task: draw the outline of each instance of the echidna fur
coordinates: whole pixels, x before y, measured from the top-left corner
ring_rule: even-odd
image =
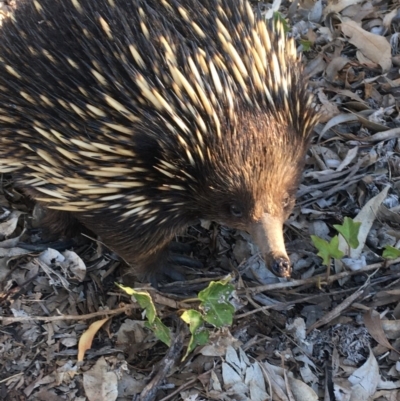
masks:
[[[294,200],[311,134],[316,118],[293,40],[286,39],[282,24],[267,25],[259,13],[255,14],[246,0],[34,0],[22,5],[0,30],[0,172],[13,174],[17,183],[48,209],[68,212],[97,234],[139,273],[150,273],[165,264],[166,246],[173,237],[200,217],[251,232],[273,272],[288,276],[288,258],[284,247],[282,226],[293,208]]]

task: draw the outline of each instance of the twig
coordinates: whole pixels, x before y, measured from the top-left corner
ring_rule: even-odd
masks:
[[[187,331],[184,326],[182,321],[178,319],[177,329],[177,333],[170,348],[165,356],[161,361],[158,366],[155,374],[150,381],[142,391],[140,397],[140,401],[150,401],[154,400],[160,384],[166,377],[170,370],[180,357],[183,348],[185,337]]]
[[[347,271],[343,272],[327,277],[325,273],[307,279],[293,280],[285,282],[278,283],[259,286],[254,287],[250,287],[242,290],[238,290],[238,295],[254,294],[280,289],[297,287],[303,285],[323,282],[327,285],[344,278],[382,268],[383,267],[388,267],[394,264],[400,263],[400,258],[392,260],[388,260],[381,262],[372,264],[360,269],[356,271]]]
[[[69,320],[86,320],[90,319],[94,317],[102,316],[106,315],[107,316],[119,314],[130,310],[139,308],[139,305],[132,304],[113,310],[105,310],[94,312],[89,314],[81,315],[71,315],[49,316],[33,316],[11,317],[0,317],[0,321],[2,321],[4,325],[18,322],[35,321],[43,321],[47,322]]]
[[[18,373],[9,377],[6,378],[2,380],[0,380],[0,384],[7,382],[22,375],[24,375],[24,372],[19,372],[21,373]]]
[[[175,395],[180,393],[181,392],[186,388],[191,386],[192,385],[197,381],[206,376],[211,374],[212,371],[216,369],[217,368],[215,367],[220,364],[217,362],[216,366],[209,370],[199,375],[195,375],[195,377],[189,380],[176,389],[171,393],[167,396],[159,400],[160,401],[167,401],[174,397]]]

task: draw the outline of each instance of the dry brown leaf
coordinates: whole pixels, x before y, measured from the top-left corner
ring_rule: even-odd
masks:
[[[318,90],[318,97],[321,102],[322,105],[319,111],[320,113],[320,123],[326,122],[333,118],[335,116],[339,114],[340,114],[340,112],[336,104],[328,100],[327,96],[325,94],[321,89],[319,92]]]
[[[389,42],[384,37],[368,32],[361,27],[355,22],[350,20],[342,23],[341,26],[342,32],[349,37],[349,42],[359,49],[368,59],[380,65],[385,73],[389,70],[392,64],[391,55],[391,48]]]
[[[379,313],[371,309],[369,309],[364,315],[364,323],[369,333],[379,344],[388,349],[396,351],[389,342],[383,330],[382,325],[381,319]]]
[[[400,320],[391,320],[383,319],[381,322],[384,332],[389,339],[393,339],[397,340],[400,336]]]
[[[328,0],[328,3],[324,10],[324,15],[334,12],[334,13],[338,13],[344,9],[350,6],[363,2],[363,0]]]
[[[391,290],[385,290],[377,292],[374,298],[373,305],[375,307],[380,306],[384,306],[393,303],[398,303],[400,300],[400,289],[395,289]]]
[[[371,351],[369,356],[365,363],[352,373],[348,380],[351,384],[351,395],[350,399],[353,401],[363,401],[372,399],[372,395],[375,393],[381,378],[379,372],[379,367],[376,358]]]
[[[393,9],[392,11],[385,15],[384,19],[383,20],[383,25],[385,28],[389,28],[391,24],[394,17],[396,17],[397,14],[399,10],[397,9]]]
[[[326,79],[330,82],[335,82],[337,78],[339,74],[339,72],[351,61],[347,58],[343,57],[336,57],[331,60],[326,68],[325,73]]]
[[[340,124],[345,123],[356,121],[358,120],[357,116],[351,114],[345,113],[340,114],[334,117],[330,120],[328,122],[320,133],[319,136],[319,140],[321,140],[326,132],[331,128],[335,126]]]
[[[83,361],[84,355],[86,351],[87,350],[91,348],[92,342],[94,337],[98,331],[109,318],[104,318],[106,319],[99,320],[91,324],[89,328],[84,332],[80,338],[78,348],[78,362]]]
[[[395,138],[399,138],[400,136],[400,128],[392,128],[394,129],[390,129],[383,132],[379,132],[375,134],[368,138],[369,141],[376,142],[384,141],[389,140]]]
[[[17,211],[13,211],[5,220],[0,223],[0,235],[4,237],[6,237],[12,234],[15,230],[17,226],[19,217],[22,213],[23,212]]]
[[[376,218],[377,212],[379,208],[382,203],[386,198],[389,190],[389,186],[386,186],[379,194],[372,198],[366,203],[358,214],[353,220],[356,222],[360,222],[361,224],[358,236],[359,244],[358,248],[355,249],[351,248],[349,254],[350,258],[356,259],[360,258],[362,252],[364,248],[366,240],[371,229],[372,225]],[[339,249],[343,252],[348,252],[348,247],[347,243],[341,235],[339,235]],[[337,265],[335,259],[335,267]]]
[[[116,372],[112,371],[104,357],[99,358],[94,366],[83,374],[83,384],[88,401],[113,401],[117,399],[118,395],[118,377]]]

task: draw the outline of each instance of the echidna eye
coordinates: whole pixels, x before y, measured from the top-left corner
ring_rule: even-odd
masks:
[[[242,217],[243,213],[242,209],[239,206],[235,205],[231,205],[230,207],[230,211],[233,216],[236,217]]]

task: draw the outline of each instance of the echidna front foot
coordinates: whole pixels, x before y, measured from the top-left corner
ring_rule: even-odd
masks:
[[[168,265],[178,266],[191,267],[189,268],[199,269],[203,268],[203,264],[198,260],[192,257],[184,255],[192,252],[192,246],[186,243],[172,241],[168,248]]]
[[[191,248],[185,244],[173,242],[164,249],[154,254],[146,260],[136,264],[138,267],[134,269],[133,274],[138,277],[141,282],[149,282],[153,287],[158,288],[158,284],[162,281],[166,280],[179,281],[186,281],[185,268],[190,268],[199,269],[203,268],[203,264],[199,261],[180,252],[188,252]]]

